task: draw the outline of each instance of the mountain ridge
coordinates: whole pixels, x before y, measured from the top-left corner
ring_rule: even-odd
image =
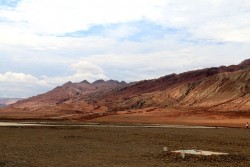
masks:
[[[4,109],[0,110],[4,112],[20,111],[20,113],[36,113],[38,118],[42,112],[48,116],[55,115],[76,114],[75,119],[93,119],[101,117],[109,118],[109,115],[121,115],[129,113],[135,115],[141,112],[147,115],[149,111],[156,114],[150,117],[155,117],[159,116],[159,111],[169,114],[165,118],[199,115],[203,117],[211,118],[216,116],[225,117],[250,117],[250,58],[237,65],[214,67],[190,71],[178,74],[170,74],[156,79],[146,80],[136,82],[128,83],[111,80],[106,81],[102,80],[98,80],[92,83],[85,80],[78,83],[68,82],[44,94],[33,97],[23,100]]]

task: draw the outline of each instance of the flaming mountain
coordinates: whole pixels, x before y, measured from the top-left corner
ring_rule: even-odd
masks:
[[[250,58],[237,65],[215,67],[168,75],[155,79],[129,83],[110,80],[108,81],[100,80],[90,83],[85,80],[79,83],[75,83],[69,82],[46,93],[20,101],[7,107],[0,109],[1,118],[28,119],[49,119],[56,118],[103,122],[120,122],[161,123],[173,123],[200,122],[203,124],[214,122],[228,124],[233,121],[244,121],[250,118]]]

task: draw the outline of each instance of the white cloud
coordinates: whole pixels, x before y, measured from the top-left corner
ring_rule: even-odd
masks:
[[[98,66],[86,61],[80,61],[76,63],[71,65],[72,67],[76,72],[77,73],[79,74],[84,73],[91,73],[95,75],[102,74],[103,72],[103,70],[99,67]]]
[[[138,28],[134,26],[125,25],[121,25],[116,28],[111,30],[107,30],[105,33],[105,37],[106,36],[110,38],[118,39],[127,38],[132,35],[133,35],[138,32],[139,32],[139,29]]]
[[[55,85],[60,85],[69,81],[74,82],[79,82],[83,80],[87,80],[91,82],[100,79],[108,79],[103,70],[103,69],[96,65],[90,62],[86,61],[78,61],[78,62],[71,64],[71,68],[74,70],[74,74],[73,74],[69,76],[48,77],[44,76],[43,79],[47,82],[51,83]]]
[[[0,74],[0,81],[3,82],[9,82],[24,83],[32,83],[39,84],[43,85],[45,83],[38,81],[40,80],[35,77],[31,75],[27,74],[19,73],[7,72],[3,74]]]
[[[131,0],[104,0],[106,1],[98,0],[90,0],[92,1],[84,0],[52,0],[37,0],[33,1],[29,0],[22,0],[14,11],[2,11],[0,14],[7,18],[11,20],[28,22],[32,27],[27,31],[30,31],[56,34],[60,33],[71,32],[79,30],[88,29],[91,25],[100,24],[104,24],[124,22],[140,20],[144,17],[151,16],[157,13],[157,6],[161,5],[165,1],[161,0],[139,0],[135,1]]]
[[[52,88],[53,86],[43,80],[41,80],[29,74],[19,73],[9,72],[7,72],[3,74],[0,73],[0,97],[4,96],[9,97],[26,97],[44,92],[44,91]]]
[[[194,0],[190,1],[182,0],[175,0],[177,1],[172,1],[162,8],[160,17],[153,21],[166,26],[184,29],[188,31],[192,36],[201,39],[208,39],[217,41],[230,42],[250,42],[250,24],[249,20],[250,16],[250,4],[248,0],[237,0],[239,1],[231,0]]]

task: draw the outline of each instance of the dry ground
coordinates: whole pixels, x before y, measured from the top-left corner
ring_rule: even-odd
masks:
[[[195,125],[214,126],[237,127],[244,127],[246,122],[250,122],[250,111],[208,111],[200,109],[194,110],[188,110],[182,109],[182,110],[170,108],[164,109],[160,109],[152,107],[147,108],[115,112],[101,112],[97,111],[92,113],[88,112],[83,113],[79,113],[67,110],[63,111],[41,111],[34,112],[28,111],[0,111],[0,120],[30,120],[30,119],[37,120],[77,120],[85,122],[113,123],[124,123],[133,124],[138,123],[161,124],[174,124]]]
[[[105,167],[124,167],[181,166],[243,166],[250,166],[250,130],[229,128],[221,129],[196,129],[138,128],[119,128],[83,127],[79,128],[61,127],[52,128],[46,127],[25,127],[20,128],[8,127],[0,127],[0,167],[5,166],[23,166],[27,167],[32,166],[62,166]],[[183,161],[179,155],[166,154],[162,151],[164,146],[168,146],[171,150],[186,149],[198,149],[214,151],[228,152],[231,156],[219,157],[198,157],[188,156]]]
[[[94,122],[109,123],[139,123],[162,124],[175,124],[194,125],[213,126],[236,127],[244,127],[246,122],[250,122],[250,112],[245,112],[245,115],[241,115],[241,113],[233,112],[213,112],[211,111],[207,112],[201,111],[197,112],[193,111],[177,110],[170,109],[164,110],[157,109],[153,110],[147,109],[140,109],[138,110],[118,112],[117,114],[99,117],[93,119],[88,121]]]

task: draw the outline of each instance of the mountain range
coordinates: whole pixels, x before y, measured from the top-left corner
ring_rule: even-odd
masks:
[[[171,121],[182,122],[190,120],[196,121],[205,120],[203,123],[214,122],[223,122],[223,120],[246,120],[250,118],[250,58],[237,65],[215,67],[202,69],[176,74],[171,74],[155,79],[141,81],[129,83],[112,80],[105,81],[103,80],[98,80],[92,83],[85,80],[81,82],[77,83],[68,82],[46,93],[20,101],[0,110],[2,118],[35,118],[39,119],[50,118],[58,118],[99,121],[126,122],[139,122],[162,123]]]
[[[4,98],[0,97],[0,109],[2,107],[6,107],[7,106],[15,103],[19,100],[23,100],[20,98]]]

